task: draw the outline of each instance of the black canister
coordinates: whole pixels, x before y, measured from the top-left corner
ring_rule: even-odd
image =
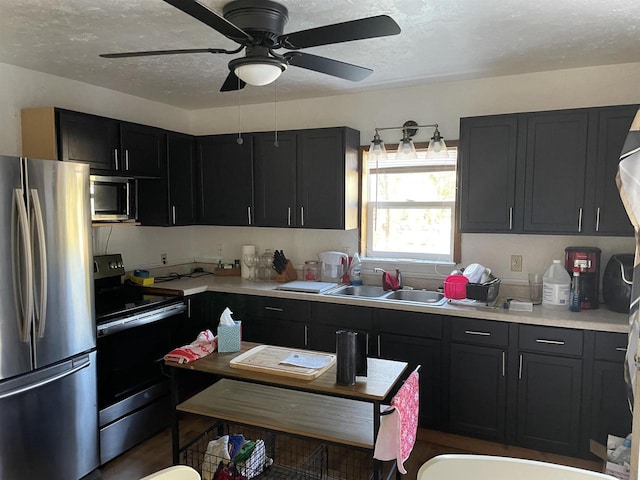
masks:
[[[337,374],[336,381],[338,385],[354,385],[356,381],[357,347],[357,332],[342,330],[336,331]]]

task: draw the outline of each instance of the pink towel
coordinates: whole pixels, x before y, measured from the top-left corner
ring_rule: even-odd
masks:
[[[403,474],[407,473],[403,464],[408,458],[415,443],[418,423],[419,403],[419,376],[416,369],[407,379],[392,400],[391,404],[392,412],[381,417],[381,422],[374,450],[374,458],[381,460],[397,460],[398,471]]]
[[[193,342],[189,344],[172,350],[164,356],[164,360],[180,363],[186,363],[194,361],[211,353],[217,349],[217,336],[214,336],[209,329],[201,332]]]

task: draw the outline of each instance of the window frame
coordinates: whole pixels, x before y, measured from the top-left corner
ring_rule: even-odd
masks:
[[[370,257],[362,256],[366,259],[379,263],[416,263],[439,264],[447,263],[458,264],[461,260],[460,204],[459,197],[460,167],[460,156],[458,151],[456,166],[456,191],[453,203],[452,227],[453,237],[453,251],[451,262],[440,262],[428,259],[419,259],[406,254],[399,253],[397,257]],[[358,222],[359,226],[358,239],[359,252],[367,252],[367,244],[368,226],[371,221],[368,206],[363,200],[368,193],[369,177],[369,169],[365,159],[365,154],[370,146],[366,145],[359,148],[359,187],[360,193],[358,201],[359,205]],[[415,142],[416,149],[424,149],[428,148],[428,142]],[[459,148],[459,140],[447,140],[447,146]],[[395,151],[399,145],[396,144],[385,144],[386,150]],[[416,206],[424,204],[442,205],[442,202],[417,202]],[[426,171],[437,169],[434,167],[425,166],[420,169]],[[398,167],[395,171],[400,172],[411,167]],[[405,202],[382,202],[386,204],[396,204]]]

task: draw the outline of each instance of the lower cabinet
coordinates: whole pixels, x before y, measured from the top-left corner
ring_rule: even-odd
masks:
[[[624,377],[624,363],[628,338],[626,334],[603,332],[595,332],[595,346],[592,385],[593,383],[593,392],[591,400],[591,438],[605,445],[608,433],[625,438],[631,431],[632,425],[632,417],[627,399],[627,389]]]
[[[348,330],[357,332],[358,349],[364,350],[368,357],[372,356],[372,309],[365,307],[342,305],[327,303],[319,303],[313,302],[311,308],[311,314],[307,332],[307,347],[314,350],[330,352],[336,352],[336,330]]]
[[[272,345],[299,348],[305,348],[306,330],[306,321],[309,317],[309,302],[286,299],[265,297],[253,297],[253,301],[247,302],[245,311],[241,314],[243,340]]]
[[[506,368],[509,324],[474,319],[458,318],[450,318],[451,340],[449,351],[449,420],[448,429],[453,432],[498,441],[504,441],[506,432],[507,372]]]

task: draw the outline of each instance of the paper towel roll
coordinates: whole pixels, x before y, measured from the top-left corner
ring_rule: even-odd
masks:
[[[241,269],[241,277],[244,279],[255,278],[255,267],[248,267],[244,262],[244,255],[255,255],[256,251],[255,245],[242,245]]]

